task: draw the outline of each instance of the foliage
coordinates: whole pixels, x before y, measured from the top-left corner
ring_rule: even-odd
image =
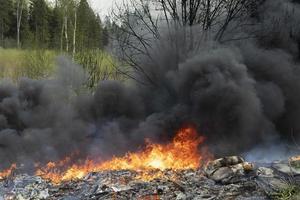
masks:
[[[75,59],[75,60],[78,64],[82,65],[85,70],[87,71],[88,75],[87,87],[91,89],[94,89],[98,84],[100,80],[118,80],[122,79],[122,78],[116,69],[115,64],[116,66],[116,61],[112,56],[105,52],[100,50],[89,50],[91,51],[87,51],[81,52],[76,54]]]
[[[275,200],[295,200],[299,199],[300,195],[300,187],[298,185],[292,184],[286,184],[288,185],[284,188],[276,192],[271,195],[271,198]]]
[[[13,4],[12,0],[0,0],[0,46],[5,46],[5,39],[10,37],[10,30],[12,25],[13,11]]]
[[[100,17],[91,8],[87,0],[56,0],[54,6],[46,0],[32,0],[24,1],[21,8],[19,4],[12,0],[0,0],[0,47],[6,48],[17,47],[17,13],[22,15],[20,22],[20,40],[22,48],[49,49],[73,52],[76,50],[95,49],[102,48],[103,39],[102,34],[103,29]],[[22,12],[18,12],[16,11],[22,10]]]
[[[56,54],[55,52],[47,50],[32,50],[30,51],[28,50],[24,52],[23,56],[23,64],[22,62],[23,67],[20,70],[20,76],[35,79],[45,78],[51,76],[54,70],[55,62],[54,64]]]
[[[55,59],[58,54],[58,52],[47,50],[28,50],[6,49],[0,49],[0,78],[9,78],[17,82],[21,77],[26,77],[34,79],[38,79],[50,77],[52,76],[55,69]],[[75,62],[83,66],[88,74],[88,80],[86,84],[88,88],[93,89],[97,86],[98,82],[102,80],[121,80],[122,76],[118,72],[115,67],[116,61],[109,53],[99,50],[91,50],[83,52],[77,53],[75,57]]]
[[[32,50],[28,50],[6,49],[0,49],[0,78],[9,78],[17,82],[21,77],[27,77],[37,79],[43,78],[51,75],[54,70],[54,64],[56,53],[53,51],[46,50],[42,51]]]
[[[50,11],[48,6],[44,0],[31,0],[30,9],[30,15],[29,19],[30,29],[34,36],[34,45],[38,47],[42,47],[46,48],[48,44],[49,40],[49,27],[48,16]]]

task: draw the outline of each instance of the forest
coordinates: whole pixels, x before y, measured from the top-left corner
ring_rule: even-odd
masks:
[[[54,1],[38,0],[0,0],[0,32],[1,36],[0,41],[0,66],[1,64],[0,76],[4,78],[10,78],[16,81],[21,77],[42,78],[51,76],[55,70],[55,57],[62,54],[68,55],[74,59],[86,69],[90,73],[89,86],[93,87],[101,79],[116,77],[113,69],[114,61],[112,57],[104,49],[108,44],[109,38],[108,33],[111,25],[108,17],[103,22],[99,15],[92,9],[87,0],[58,0]]]
[[[54,2],[48,2],[44,0],[1,0],[0,23],[0,28],[1,40],[0,45],[4,48],[14,47],[23,48],[37,48],[52,49],[70,52],[81,51],[85,49],[100,49],[107,44],[107,40],[106,29],[100,18],[99,14],[95,13],[90,6],[87,0],[82,0],[78,1],[72,0],[57,0]]]

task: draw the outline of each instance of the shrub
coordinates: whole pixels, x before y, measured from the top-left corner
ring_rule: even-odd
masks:
[[[88,75],[87,87],[91,89],[93,89],[98,85],[99,81],[104,80],[121,80],[122,78],[120,74],[116,69],[115,64],[116,66],[116,61],[112,56],[105,52],[100,50],[89,50],[91,51],[86,51],[77,53],[75,57],[75,61],[79,64],[83,66],[83,68],[87,71]]]

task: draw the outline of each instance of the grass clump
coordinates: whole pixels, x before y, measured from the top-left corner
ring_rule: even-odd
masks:
[[[23,57],[24,55],[23,62],[23,67],[21,67],[20,72],[21,74],[18,76],[26,77],[34,79],[37,79],[46,78],[52,75],[54,71],[55,67],[55,58],[57,55],[54,51],[44,50],[33,50],[31,51],[25,51]]]
[[[300,186],[296,185],[288,184],[285,188],[281,189],[280,190],[276,192],[271,195],[271,199],[278,200],[299,200],[300,198]]]
[[[104,80],[121,80],[122,78],[120,74],[116,68],[116,61],[109,53],[99,50],[87,50],[89,51],[80,52],[76,54],[75,58],[75,62],[83,66],[84,70],[88,73],[87,87],[91,89],[93,89],[98,85],[99,81]]]
[[[0,78],[7,78],[11,79],[16,82],[22,77],[26,77],[34,79],[39,79],[51,76],[54,71],[55,65],[55,58],[57,54],[56,52],[48,50],[29,50],[7,49],[0,49]]]

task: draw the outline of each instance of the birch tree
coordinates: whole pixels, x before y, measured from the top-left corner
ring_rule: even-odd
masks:
[[[73,7],[74,11],[74,17],[73,32],[73,48],[72,55],[73,59],[75,58],[76,50],[76,40],[77,24],[77,11],[79,2],[78,0],[74,0],[73,5],[74,3]]]
[[[20,48],[20,31],[22,19],[24,6],[26,6],[25,3],[26,3],[25,0],[15,0],[17,1],[16,4],[17,4],[16,7],[16,14],[17,30],[17,47]]]

